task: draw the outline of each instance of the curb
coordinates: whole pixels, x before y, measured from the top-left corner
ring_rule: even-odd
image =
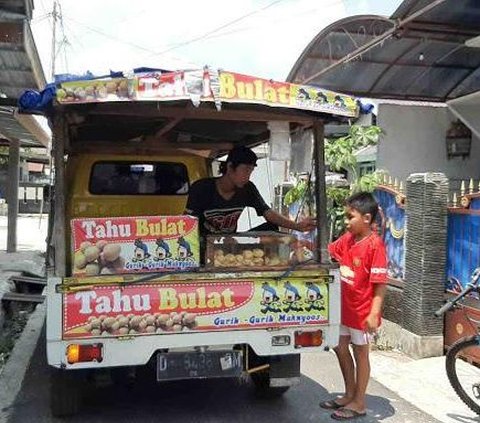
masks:
[[[38,305],[30,317],[20,337],[16,342],[11,354],[3,370],[0,374],[0,423],[6,423],[17,395],[21,389],[24,378],[41,333],[45,321],[46,301]]]

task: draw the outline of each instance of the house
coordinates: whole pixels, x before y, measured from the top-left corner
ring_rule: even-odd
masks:
[[[2,170],[7,177],[0,181],[0,194],[8,202],[8,230],[7,251],[16,251],[16,219],[19,209],[19,185],[22,148],[39,148],[42,152],[42,156],[46,157],[50,140],[49,136],[39,123],[36,118],[30,115],[18,115],[16,107],[19,96],[27,89],[40,90],[44,88],[46,80],[30,27],[34,5],[33,0],[10,0],[1,2],[0,11],[2,18],[0,24],[0,62],[2,68],[0,74],[0,146],[8,147],[8,166]],[[38,166],[30,166],[30,170],[37,170]]]

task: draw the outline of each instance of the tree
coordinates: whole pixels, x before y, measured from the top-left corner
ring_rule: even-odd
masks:
[[[329,220],[330,239],[334,239],[340,235],[345,229],[344,216],[344,202],[353,192],[364,191],[372,192],[378,184],[378,172],[366,174],[359,177],[357,170],[357,160],[355,153],[362,148],[372,145],[377,145],[380,135],[384,133],[381,128],[374,125],[366,126],[352,125],[349,130],[348,134],[342,137],[329,139],[325,139],[325,160],[331,170],[337,172],[344,170],[348,172],[351,176],[351,182],[349,187],[327,187],[327,212]],[[312,184],[307,183],[304,179],[299,179],[294,187],[285,194],[284,203],[288,206],[297,201],[303,201],[307,202],[313,199]]]
[[[365,182],[359,177],[356,169],[357,161],[355,153],[362,148],[372,145],[376,145],[382,132],[381,128],[375,125],[365,126],[352,125],[349,130],[349,133],[345,136],[337,138],[325,140],[325,159],[331,170],[337,172],[343,170],[347,170],[352,177],[352,192],[360,190],[368,190],[371,186],[371,182],[369,178],[365,178]]]
[[[337,238],[345,229],[344,202],[353,192],[364,191],[372,192],[378,184],[378,172],[366,174],[359,177],[357,170],[357,159],[355,153],[365,147],[378,144],[378,140],[383,132],[381,128],[375,125],[367,126],[351,125],[348,135],[338,138],[325,140],[325,159],[327,163],[332,171],[339,171],[346,170],[351,176],[351,182],[350,187],[346,188],[342,187],[327,187],[327,212],[329,217],[330,237],[331,240]]]

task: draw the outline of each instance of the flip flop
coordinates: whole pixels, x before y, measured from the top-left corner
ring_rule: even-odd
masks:
[[[334,400],[326,400],[328,401],[321,402],[319,405],[321,408],[329,410],[336,410],[341,408],[345,406],[339,404]]]
[[[333,413],[331,414],[331,418],[335,420],[351,420],[359,418],[364,417],[366,416],[366,412],[360,412],[347,408],[343,407],[338,409]]]

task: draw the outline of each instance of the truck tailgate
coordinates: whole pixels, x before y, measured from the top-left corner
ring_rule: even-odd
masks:
[[[161,277],[157,280],[139,284],[128,282],[128,278],[100,277],[83,280],[82,284],[61,285],[63,314],[62,339],[160,335],[199,332],[224,331],[329,324],[329,285],[332,280],[328,273],[317,272],[293,272],[279,277],[258,273],[254,275],[214,275],[173,280]]]

